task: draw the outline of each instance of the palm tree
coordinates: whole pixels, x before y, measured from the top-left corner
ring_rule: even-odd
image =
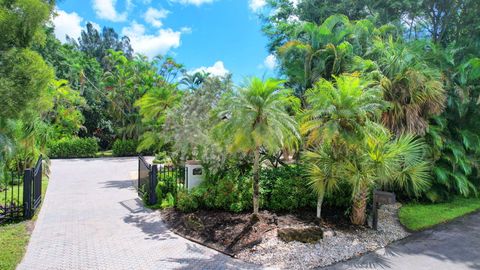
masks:
[[[347,17],[343,15],[333,15],[328,18],[320,25],[309,22],[299,25],[295,39],[288,42],[278,49],[278,55],[285,72],[293,82],[301,85],[302,91],[311,88],[316,80],[322,77],[329,78],[333,75],[337,75],[341,73],[345,59],[352,55],[352,47],[346,40],[353,32],[353,28]],[[303,96],[303,92],[298,94]]]
[[[309,179],[309,183],[313,189],[317,194],[317,218],[321,220],[321,214],[322,206],[325,195],[334,191],[342,178],[337,166],[342,157],[338,156],[331,144],[323,143],[311,150],[303,152],[307,163],[307,174]]]
[[[363,80],[357,76],[351,75],[342,75],[338,77],[334,77],[335,82],[331,82],[323,79],[316,83],[314,87],[306,92],[307,107],[302,116],[301,132],[307,136],[307,145],[311,145],[324,143],[332,143],[334,147],[338,148],[342,145],[348,142],[357,141],[362,135],[362,127],[368,119],[372,119],[378,117],[384,105],[381,98],[381,93],[377,87],[371,87],[370,82]]]
[[[259,206],[259,186],[260,156],[262,151],[274,152],[287,148],[294,148],[299,140],[300,136],[297,130],[297,124],[294,118],[287,113],[286,108],[290,99],[289,92],[282,87],[283,81],[268,79],[265,81],[255,77],[248,81],[245,87],[239,89],[238,91],[227,97],[222,105],[223,109],[218,113],[222,120],[217,127],[216,133],[219,138],[226,137],[225,143],[228,147],[229,151],[236,152],[253,153],[254,157],[253,164],[253,212],[254,216],[258,216]]]
[[[210,73],[203,71],[197,71],[199,72],[191,73],[186,73],[184,74],[182,80],[181,78],[180,84],[184,85],[186,86],[188,90],[193,91],[197,90],[205,81],[210,75]]]
[[[345,172],[345,177],[352,187],[352,197],[353,203],[352,207],[351,220],[353,224],[362,225],[366,222],[366,207],[370,190],[374,187],[379,187],[385,189],[397,187],[405,191],[412,196],[417,196],[424,191],[430,186],[430,179],[431,163],[425,160],[425,154],[426,144],[420,140],[416,139],[414,135],[407,134],[396,137],[387,129],[381,125],[373,122],[369,122],[366,126],[365,137],[361,144],[356,146],[355,154],[349,156],[344,163],[339,166]]]
[[[428,120],[433,116],[438,115],[444,110],[446,98],[443,82],[442,75],[438,70],[433,68],[423,61],[422,52],[425,46],[424,43],[403,44],[395,41],[391,37],[387,40],[377,39],[374,43],[372,51],[366,55],[374,58],[384,76],[380,83],[383,89],[385,100],[391,103],[388,110],[383,113],[382,119],[382,123],[395,133],[399,135],[405,132],[411,133],[419,135],[424,135],[428,127]]]
[[[351,146],[357,144],[362,140],[364,127],[368,120],[379,115],[382,107],[381,93],[377,88],[370,87],[370,83],[352,75],[343,75],[335,78],[335,84],[324,79],[316,83],[314,87],[306,92],[307,107],[302,116],[301,132],[307,137],[307,146],[316,146],[311,150],[304,153],[307,159],[310,183],[318,195],[317,206],[317,218],[321,218],[321,207],[325,193],[331,192],[336,187],[338,180],[342,178],[338,165],[344,158],[350,154]]]

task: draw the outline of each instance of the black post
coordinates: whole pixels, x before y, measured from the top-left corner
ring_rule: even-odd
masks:
[[[139,154],[138,159],[138,170],[137,185],[137,191],[139,192],[141,187],[140,186],[141,169],[140,167],[141,165],[141,157]]]
[[[33,174],[32,169],[27,169],[24,171],[23,190],[23,205],[24,217],[28,219],[31,218],[32,208],[32,198],[31,194],[32,188],[32,178]]]
[[[157,165],[153,165],[151,169],[150,177],[149,182],[149,190],[148,188],[149,195],[148,193],[149,203],[151,205],[155,205],[157,202],[157,198],[155,190],[157,185],[158,180],[157,176],[158,172],[158,168]]]
[[[375,196],[374,195],[373,204],[373,222],[372,220],[373,229],[376,230],[378,229],[378,203]]]

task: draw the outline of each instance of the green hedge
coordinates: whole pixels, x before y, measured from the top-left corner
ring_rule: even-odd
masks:
[[[112,149],[113,153],[113,155],[118,157],[129,156],[134,156],[138,154],[137,150],[138,142],[134,140],[116,140],[113,145]]]
[[[64,138],[54,142],[49,143],[48,148],[49,158],[74,158],[95,157],[98,150],[98,144],[95,138],[81,138],[75,137],[73,138]]]
[[[238,212],[251,211],[252,207],[252,174],[242,175],[234,172],[230,172],[225,176],[216,180],[205,181],[199,186],[187,193],[183,192],[178,196],[176,205],[179,210],[185,212],[189,212],[199,209],[213,209],[224,210],[232,212]],[[297,166],[287,166],[283,167],[262,170],[260,181],[260,198],[261,208],[277,212],[293,212],[299,209],[315,209],[316,203],[316,195],[312,190],[305,175],[303,167]]]

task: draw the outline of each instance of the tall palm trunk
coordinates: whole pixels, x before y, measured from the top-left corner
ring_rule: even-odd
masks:
[[[259,184],[260,156],[260,149],[257,147],[254,154],[254,158],[253,177],[253,212],[254,216],[257,216],[259,211]]]
[[[319,194],[317,198],[317,219],[321,219],[321,213],[322,207],[324,196],[324,194]]]
[[[356,225],[364,225],[366,221],[366,209],[368,194],[368,189],[365,187],[361,187],[358,193],[354,195],[353,202],[353,204],[351,216],[351,222]]]

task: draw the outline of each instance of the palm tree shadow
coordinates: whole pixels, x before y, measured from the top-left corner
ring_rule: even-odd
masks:
[[[261,266],[248,263],[232,258],[224,254],[215,252],[215,253],[206,252],[205,248],[202,248],[198,245],[189,243],[187,246],[187,250],[181,258],[168,258],[157,261],[158,265],[163,269],[193,270],[214,269],[260,269]]]

